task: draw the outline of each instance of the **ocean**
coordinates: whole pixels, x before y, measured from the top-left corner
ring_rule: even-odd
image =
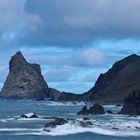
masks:
[[[79,116],[75,114],[81,110],[85,103],[81,102],[60,102],[42,101],[40,102],[28,100],[0,100],[0,140],[140,140],[140,116],[129,116],[113,114],[98,115],[84,116]],[[84,117],[88,117],[93,124],[93,127],[87,128],[82,128],[76,124],[72,124],[68,123],[57,127],[50,132],[46,132],[43,130],[45,123],[52,121],[51,119],[44,119],[44,117],[54,117],[71,118],[79,120],[83,120]],[[34,119],[16,119],[19,115],[35,112],[41,117]],[[115,114],[121,109],[115,105],[104,105],[105,110],[112,110]]]

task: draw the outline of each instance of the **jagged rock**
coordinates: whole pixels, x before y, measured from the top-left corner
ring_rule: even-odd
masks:
[[[110,114],[114,114],[113,113],[111,110],[107,110],[106,113]]]
[[[95,103],[89,110],[90,114],[95,115],[105,114],[104,108],[100,105],[97,103]]]
[[[25,115],[22,115],[18,118],[29,118]]]
[[[124,103],[122,108],[120,112],[119,113],[119,114],[132,115],[140,115],[140,91],[138,90],[139,91],[135,91],[131,94],[129,94],[129,96],[124,99]]]
[[[17,118],[18,119],[28,119],[31,118],[29,119],[35,118],[39,118],[39,116],[34,112],[32,113],[24,114]]]
[[[82,110],[81,111],[76,114],[78,115],[91,115],[89,114],[94,115],[106,114],[105,113],[104,108],[100,105],[97,103],[94,104],[94,105],[89,108],[89,109],[88,111],[87,106],[84,106]]]
[[[89,121],[87,122],[85,122],[77,120],[74,120],[69,123],[72,124],[85,128],[87,128],[93,125],[93,123]]]
[[[36,98],[36,99],[49,97],[50,95],[48,88],[48,86],[43,77],[41,73],[41,70],[39,65],[37,64],[31,64],[27,62],[20,51],[18,51],[11,59],[9,63],[9,73],[7,78],[2,89],[1,93],[1,97],[5,98],[9,98],[18,99],[16,98],[25,99],[29,99]]]
[[[64,124],[68,123],[68,121],[62,118],[56,118],[55,121],[47,123],[48,124],[45,124],[44,129],[45,130],[43,131],[50,132],[52,128],[55,128],[60,125],[64,125]]]
[[[88,128],[92,126],[93,124],[93,123],[89,121],[87,122],[85,122],[73,119],[65,119],[61,118],[57,118],[52,122],[47,123],[44,127],[44,131],[48,132],[52,132],[50,131],[58,126],[63,125],[67,123],[70,123],[71,125],[78,126],[85,128]]]
[[[84,121],[90,120],[90,118],[83,118]]]
[[[84,93],[82,99],[85,100],[95,101],[105,103],[123,103],[124,98],[128,96],[128,93],[132,93],[135,90],[140,89],[140,56],[134,54],[127,57],[126,58],[119,61],[114,64],[111,69],[110,69],[105,73],[100,75],[93,88],[88,91],[89,92]]]
[[[88,109],[87,110],[87,106],[84,106],[81,111],[76,114],[79,115],[89,115],[90,113]]]

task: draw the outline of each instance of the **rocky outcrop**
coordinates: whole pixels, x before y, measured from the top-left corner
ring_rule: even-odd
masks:
[[[90,114],[95,115],[105,114],[104,108],[100,105],[97,103],[95,103],[89,110]]]
[[[83,94],[82,99],[83,100],[87,100],[105,103],[123,103],[124,98],[128,96],[128,94],[133,92],[135,90],[140,89],[140,56],[134,54],[129,56],[124,59],[117,62],[113,65],[111,69],[110,69],[105,73],[100,75],[97,81],[96,82],[94,87],[87,92]]]
[[[57,118],[52,122],[48,122],[50,123],[45,124],[44,129],[44,131],[49,132],[50,132],[52,128],[56,128],[58,126],[63,125],[67,123],[68,123],[68,121],[62,118]]]
[[[89,115],[90,113],[88,109],[87,110],[87,106],[84,106],[81,111],[76,114],[79,115]]]
[[[110,110],[107,110],[106,113],[108,114],[112,114],[114,113]]]
[[[81,95],[82,97],[82,95],[75,94],[66,92],[62,92],[58,98],[58,101],[81,101],[82,99]]]
[[[27,62],[20,51],[18,51],[11,59],[9,63],[9,73],[7,78],[2,89],[1,93],[1,97],[5,98],[22,99],[30,99],[34,98],[37,99],[49,98],[50,96],[50,95],[47,83],[45,81],[41,73],[41,70],[39,65],[37,64],[31,64]]]
[[[46,132],[50,132],[56,128],[58,126],[64,125],[68,123],[71,125],[80,127],[85,128],[89,128],[94,124],[90,121],[81,121],[74,119],[70,119],[56,118],[55,120],[46,124],[45,123],[44,130]]]
[[[124,99],[124,103],[122,108],[120,112],[119,113],[119,114],[132,115],[140,115],[140,91],[135,91],[131,94],[129,94],[129,96]]]
[[[76,114],[78,115],[90,115],[88,114],[94,115],[98,115],[105,114],[104,108],[100,105],[97,103],[96,103],[88,109],[87,110],[87,106],[84,106],[82,110],[81,111]]]
[[[32,113],[24,114],[20,116],[17,118],[16,117],[17,120],[24,119],[35,119],[40,117],[34,112]]]

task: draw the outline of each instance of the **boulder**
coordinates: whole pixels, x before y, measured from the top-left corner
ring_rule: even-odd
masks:
[[[74,120],[69,123],[71,124],[82,127],[83,128],[88,128],[92,126],[94,124],[92,122],[88,121],[87,122],[85,121]]]
[[[52,122],[48,122],[50,123],[45,124],[44,129],[44,131],[49,132],[50,132],[52,128],[55,128],[60,125],[64,125],[64,124],[68,123],[68,121],[62,118],[57,118]]]
[[[90,114],[95,115],[105,114],[104,108],[100,105],[97,103],[95,103],[89,110]]]
[[[89,115],[90,113],[88,109],[87,110],[87,106],[84,106],[81,111],[76,114],[79,115]]]
[[[107,110],[106,113],[110,114],[114,114],[113,113],[111,110]]]
[[[32,113],[24,114],[17,118],[18,119],[26,119],[39,118],[39,116],[34,112]]]

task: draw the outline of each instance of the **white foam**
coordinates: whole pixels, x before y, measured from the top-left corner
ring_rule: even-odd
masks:
[[[50,106],[82,106],[86,104],[83,102],[59,102],[49,101],[45,103],[38,103],[38,105],[40,105],[44,104]]]
[[[5,119],[1,119],[0,121],[3,122],[7,122],[7,120]]]
[[[68,135],[72,134],[83,133],[88,132],[95,133],[103,135],[116,136],[124,136],[122,137],[131,136],[140,136],[140,131],[132,130],[126,131],[125,129],[123,130],[116,130],[110,129],[113,127],[109,128],[104,128],[97,126],[98,125],[88,128],[89,127],[85,128],[84,128],[76,124],[67,123],[67,124],[59,126],[58,126],[55,128],[50,131],[52,132],[46,132],[47,135],[55,136],[60,135]]]

